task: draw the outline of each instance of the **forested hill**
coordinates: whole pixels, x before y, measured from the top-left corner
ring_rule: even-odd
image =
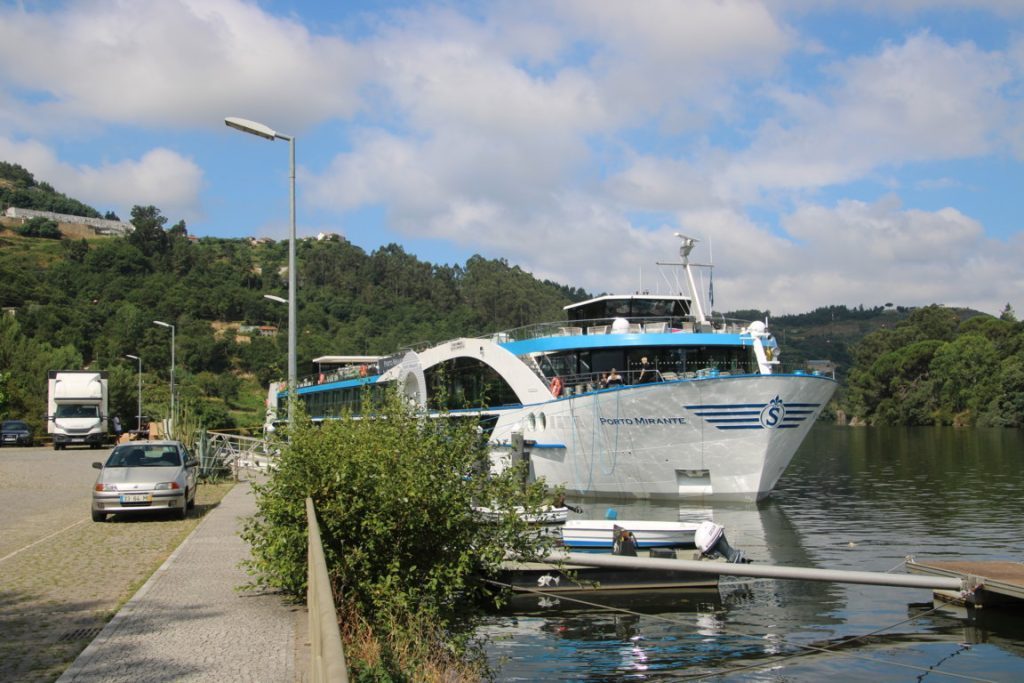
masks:
[[[154,325],[152,320],[173,321],[176,326],[176,374],[181,393],[190,394],[208,424],[220,426],[233,422],[260,423],[267,382],[286,376],[286,334],[267,336],[239,331],[239,326],[286,327],[288,308],[263,296],[287,294],[287,242],[257,242],[244,239],[189,238],[183,222],[166,229],[167,220],[155,207],[134,207],[131,218],[136,230],[126,237],[51,240],[20,236],[10,229],[0,233],[0,305],[15,314],[0,316],[0,416],[36,417],[44,414],[46,370],[88,367],[110,371],[113,412],[135,415],[135,367],[126,354],[143,357],[147,389],[155,402],[166,401],[170,351],[168,330]],[[300,373],[307,373],[313,357],[329,354],[387,354],[403,347],[563,318],[562,306],[587,297],[585,291],[538,279],[505,261],[472,256],[464,265],[432,265],[391,244],[369,253],[344,240],[306,240],[297,244],[299,317],[298,354]],[[253,413],[248,421],[240,411]]]

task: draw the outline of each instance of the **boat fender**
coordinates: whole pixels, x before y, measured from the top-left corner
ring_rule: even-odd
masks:
[[[551,392],[554,397],[559,397],[562,391],[563,386],[562,381],[559,377],[555,377],[551,382],[550,388]]]

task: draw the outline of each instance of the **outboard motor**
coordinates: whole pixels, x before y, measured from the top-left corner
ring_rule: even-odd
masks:
[[[710,521],[703,521],[695,531],[694,540],[696,547],[700,550],[702,558],[716,559],[721,557],[730,563],[748,563],[752,562],[743,551],[732,547],[725,538],[723,526]]]
[[[636,538],[632,532],[615,524],[613,527],[613,543],[612,554],[623,556],[637,556],[636,547]]]

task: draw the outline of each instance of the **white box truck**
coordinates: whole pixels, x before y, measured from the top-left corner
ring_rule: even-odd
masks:
[[[61,370],[48,372],[48,411],[47,418],[48,432],[52,437],[54,450],[61,450],[70,444],[83,444],[98,449],[108,441],[108,381],[106,372]]]

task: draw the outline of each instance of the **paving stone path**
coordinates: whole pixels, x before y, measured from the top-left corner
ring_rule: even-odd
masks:
[[[131,662],[144,668],[127,672],[119,679],[114,670],[95,676],[97,660],[89,668],[76,662],[64,680],[219,680],[289,681],[303,678],[301,657],[306,651],[303,609],[287,605],[276,596],[243,594],[235,590],[247,580],[237,565],[248,551],[237,535],[238,519],[253,513],[253,498],[247,483],[232,488],[223,507],[217,505],[231,485],[201,485],[195,509],[185,521],[161,517],[113,517],[104,524],[93,523],[89,517],[89,501],[96,474],[90,462],[106,458],[107,451],[2,448],[0,456],[0,568],[0,681],[54,682],[95,638],[95,650],[120,641],[137,653],[148,652],[149,660],[127,659],[130,653],[107,649],[106,662]],[[260,628],[258,634],[245,623],[256,624],[273,611],[290,637]],[[146,629],[146,645],[122,639],[139,629]],[[245,663],[271,661],[260,673]],[[110,638],[115,627],[122,629],[119,641]],[[296,647],[300,654],[300,667],[294,667]],[[170,669],[174,657],[186,664]],[[252,638],[268,637],[272,646]]]

